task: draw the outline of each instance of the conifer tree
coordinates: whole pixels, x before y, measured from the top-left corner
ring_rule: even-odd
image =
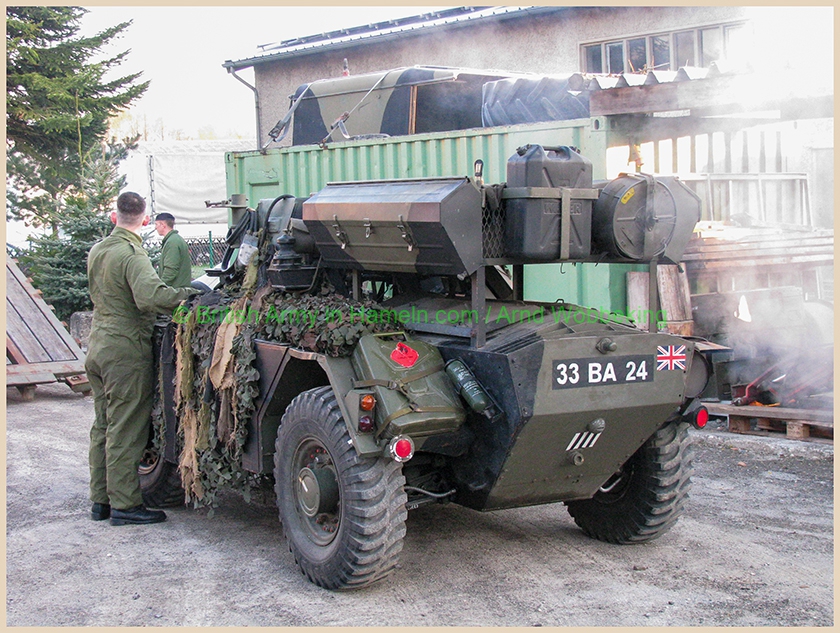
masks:
[[[32,226],[49,228],[57,235],[69,197],[83,195],[86,165],[85,161],[107,136],[109,119],[125,109],[145,92],[149,82],[138,83],[139,72],[111,79],[110,72],[118,67],[129,51],[108,58],[102,54],[102,49],[129,26],[131,22],[125,22],[88,37],[79,35],[81,18],[88,11],[78,7],[44,6],[21,6],[6,8],[7,82],[7,213],[10,218],[23,220]]]
[[[87,11],[78,7],[44,6],[22,6],[6,8],[7,80],[7,219],[23,220],[28,226],[45,228],[44,234],[32,240],[29,250],[17,254],[21,264],[61,319],[75,311],[90,309],[86,271],[87,254],[92,244],[109,233],[112,227],[108,214],[124,182],[117,170],[118,161],[124,158],[136,139],[107,139],[109,120],[144,94],[149,82],[139,82],[139,73],[113,78],[114,73],[129,51],[108,58],[102,49],[130,25],[127,21],[90,36],[80,36],[80,20]]]

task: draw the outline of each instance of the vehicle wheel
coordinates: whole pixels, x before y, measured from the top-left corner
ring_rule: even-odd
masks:
[[[275,455],[275,487],[280,518],[289,548],[302,572],[311,582],[328,589],[345,589],[365,586],[386,576],[396,565],[405,534],[406,500],[401,464],[385,457],[360,458],[353,447],[334,394],[329,386],[303,392],[288,406],[278,431]]]
[[[185,495],[179,471],[178,466],[167,461],[155,454],[152,450],[147,450],[138,469],[141,489],[144,505],[151,508],[159,508],[179,506],[184,505]]]
[[[607,542],[623,544],[644,542],[657,538],[671,528],[682,512],[691,486],[692,452],[686,423],[669,423],[654,434],[600,490],[592,499],[568,502],[568,510],[579,527],[590,537]]]

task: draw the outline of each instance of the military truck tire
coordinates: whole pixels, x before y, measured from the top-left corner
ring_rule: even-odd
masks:
[[[185,501],[185,495],[177,465],[170,463],[159,457],[150,460],[147,456],[138,469],[141,489],[144,505],[151,508],[163,508],[184,505]]]
[[[327,589],[345,589],[362,587],[381,579],[392,571],[402,550],[407,512],[401,464],[385,457],[360,458],[353,447],[335,396],[330,386],[305,391],[293,400],[283,416],[276,440],[274,476],[279,514],[287,544],[303,574],[313,583]]]
[[[692,452],[686,423],[668,423],[653,435],[627,462],[621,472],[608,481],[592,499],[567,502],[568,510],[578,526],[590,537],[603,541],[620,544],[640,543],[652,540],[662,535],[672,527],[682,512],[691,486]]]

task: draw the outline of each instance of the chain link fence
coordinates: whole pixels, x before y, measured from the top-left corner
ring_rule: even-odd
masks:
[[[213,238],[209,237],[203,238],[196,237],[192,238],[184,238],[188,248],[193,266],[205,267],[210,268],[220,263],[224,255],[227,245],[224,238]]]

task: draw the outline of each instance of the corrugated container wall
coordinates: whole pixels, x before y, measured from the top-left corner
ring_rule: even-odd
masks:
[[[477,129],[370,140],[350,141],[330,144],[323,148],[313,145],[288,147],[249,152],[231,152],[226,155],[227,194],[246,194],[250,207],[255,207],[259,200],[285,194],[306,197],[321,189],[329,182],[473,175],[475,160],[483,161],[485,183],[505,182],[507,159],[521,146],[529,143],[547,146],[570,145],[577,147],[593,161],[596,178],[603,177],[603,147],[590,147],[589,118],[581,120]],[[639,266],[579,264],[526,265],[524,283],[525,299],[552,302],[559,300],[620,313],[626,310],[626,271],[647,269]]]

